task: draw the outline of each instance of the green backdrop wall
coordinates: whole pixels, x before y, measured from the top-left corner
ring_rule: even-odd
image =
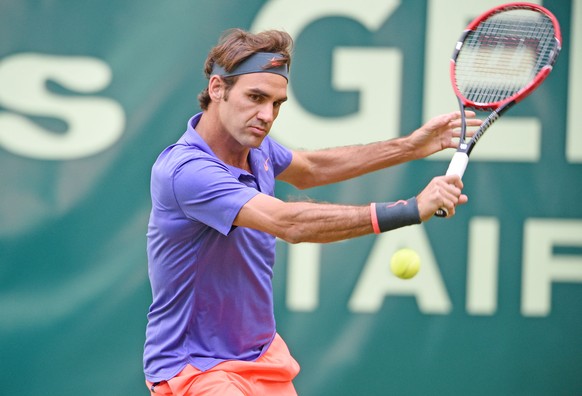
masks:
[[[347,0],[143,1],[0,0],[0,382],[6,393],[24,395],[147,395],[140,367],[146,316],[150,298],[144,238],[149,211],[149,170],[158,153],[182,134],[188,118],[198,110],[196,96],[206,83],[201,70],[207,52],[223,30],[234,26],[249,29],[282,28],[297,40],[289,96],[272,134],[288,146],[310,148],[367,142],[407,134],[433,115],[457,109],[446,72],[453,45],[466,22],[498,1],[392,0]],[[573,73],[582,69],[582,0],[555,0],[542,3],[557,15],[563,29],[563,49],[553,73],[543,86],[490,130],[477,149],[464,179],[470,200],[451,221],[436,219],[420,226],[328,245],[279,243],[275,278],[277,326],[303,368],[295,383],[301,395],[569,395],[582,394],[582,131],[578,117],[582,108],[582,78]],[[414,196],[433,176],[444,173],[452,152],[334,185],[300,192],[280,183],[277,196],[359,204]],[[397,280],[388,272],[390,254],[403,245],[419,251],[424,266],[412,281]]]

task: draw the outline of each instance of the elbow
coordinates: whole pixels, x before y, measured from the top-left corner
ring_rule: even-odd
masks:
[[[291,202],[286,203],[268,217],[268,219],[265,223],[269,227],[266,231],[290,244],[296,244],[304,242],[313,242],[317,237],[313,232],[313,227],[305,217],[305,213],[309,206],[306,202]]]
[[[303,190],[315,187],[321,185],[318,176],[310,172],[304,172],[289,181],[294,187],[300,190]]]
[[[293,224],[282,228],[280,234],[276,236],[290,244],[296,244],[304,242],[309,242],[309,239],[303,228],[298,224]]]
[[[281,232],[281,233],[282,234],[277,236],[289,244],[297,244],[302,242],[306,242],[302,239],[302,237],[301,233],[294,229],[297,227],[291,227]]]
[[[308,178],[301,178],[301,179],[296,181],[292,183],[294,187],[298,189],[299,190],[304,190],[315,186],[314,184],[309,182],[307,179]]]

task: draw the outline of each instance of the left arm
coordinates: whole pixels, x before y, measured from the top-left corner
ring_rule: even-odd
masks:
[[[456,144],[453,138],[459,137],[460,117],[459,111],[435,117],[408,136],[364,145],[359,145],[312,151],[294,151],[292,161],[288,168],[279,175],[278,179],[289,183],[300,189],[304,189],[338,182],[356,177],[378,170],[413,160],[422,158],[447,148],[455,148]],[[479,125],[482,121],[474,119],[475,113],[467,111],[467,126]]]

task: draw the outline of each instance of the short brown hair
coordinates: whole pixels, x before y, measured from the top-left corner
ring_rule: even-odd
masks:
[[[228,72],[232,71],[239,64],[250,56],[257,52],[270,52],[279,54],[284,58],[284,62],[290,67],[291,63],[291,54],[293,45],[293,41],[290,35],[284,31],[274,30],[268,30],[255,34],[236,28],[226,31],[221,37],[217,45],[211,49],[205,62],[204,71],[205,75],[209,80],[214,64],[216,63],[221,66]],[[210,100],[210,98],[207,87],[198,96],[198,98],[201,109],[207,110]],[[232,77],[222,77],[226,85],[227,93],[239,77],[237,75]]]

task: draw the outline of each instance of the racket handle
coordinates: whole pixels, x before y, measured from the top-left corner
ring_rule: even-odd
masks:
[[[461,152],[456,152],[453,157],[451,161],[447,170],[446,175],[455,174],[462,178],[468,164],[469,158],[467,153]],[[435,215],[438,217],[446,217],[448,214],[447,209],[441,208],[436,211]]]
[[[463,152],[456,152],[453,157],[451,161],[447,170],[446,175],[455,174],[462,178],[466,169],[469,159],[468,155]]]

